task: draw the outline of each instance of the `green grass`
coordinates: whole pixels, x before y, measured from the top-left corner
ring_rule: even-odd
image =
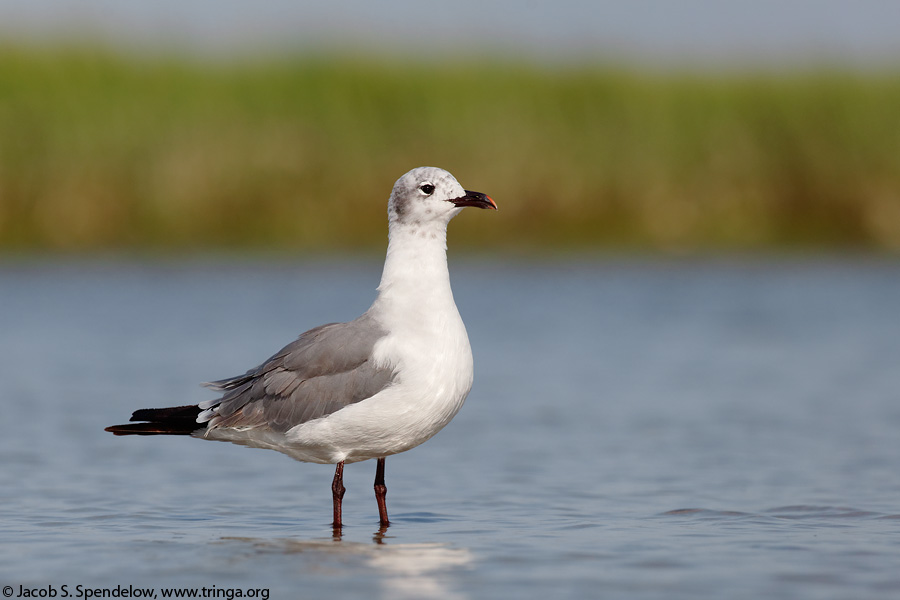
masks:
[[[463,214],[452,227],[453,246],[544,248],[758,249],[791,247],[900,249],[900,73],[795,72],[778,74],[664,74],[588,65],[563,69],[473,60],[428,64],[373,58],[293,57],[232,64],[205,63],[170,57],[126,57],[98,49],[0,47],[0,249],[8,251],[194,248],[365,249],[384,247],[385,203],[393,181],[412,166],[431,165],[446,167],[467,187],[491,194],[502,208],[498,214]]]

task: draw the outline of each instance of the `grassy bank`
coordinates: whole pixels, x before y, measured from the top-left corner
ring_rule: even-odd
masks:
[[[900,248],[900,73],[856,75],[826,72],[767,75],[668,75],[586,67],[562,70],[474,61],[427,65],[335,57],[295,58],[231,65],[194,63],[170,58],[125,58],[98,50],[0,48],[0,250],[58,249],[262,247],[280,249],[383,248],[386,197],[395,178],[413,166],[428,164],[449,168],[467,187],[490,193],[502,207],[497,215],[462,215],[452,229],[454,245],[518,247],[713,248],[748,249],[790,246]]]

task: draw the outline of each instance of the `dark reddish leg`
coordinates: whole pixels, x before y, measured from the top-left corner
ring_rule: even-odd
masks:
[[[345,492],[345,488],[342,481],[344,461],[337,463],[334,477],[332,485],[333,499],[333,528],[338,529],[342,527],[342,499]]]
[[[380,521],[381,526],[386,526],[390,524],[386,507],[386,487],[384,478],[385,458],[378,458],[374,486],[375,494],[378,506]]]

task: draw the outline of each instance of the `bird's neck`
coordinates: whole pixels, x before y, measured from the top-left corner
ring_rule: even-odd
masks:
[[[414,319],[424,314],[434,314],[451,309],[456,315],[456,308],[451,291],[446,252],[446,223],[407,224],[392,222],[389,229],[389,241],[384,268],[375,303],[381,311],[390,315],[392,319]]]

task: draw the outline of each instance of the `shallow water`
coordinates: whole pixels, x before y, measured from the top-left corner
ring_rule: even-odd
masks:
[[[372,489],[374,462],[347,466],[343,537],[335,540],[329,524],[331,467],[298,463],[274,452],[184,438],[115,438],[101,428],[124,421],[134,408],[196,402],[211,396],[196,383],[236,374],[258,363],[309,326],[353,318],[368,306],[380,274],[378,260],[285,261],[202,259],[184,262],[8,260],[0,265],[0,425],[0,585],[77,593],[76,585],[109,590],[139,586],[212,590],[207,597],[262,588],[273,598],[365,597],[400,598],[568,597],[689,598],[885,598],[900,595],[900,264],[866,259],[677,261],[566,259],[535,264],[450,257],[453,285],[476,355],[476,384],[460,416],[428,444],[387,460],[388,507],[394,524],[380,532]]]

